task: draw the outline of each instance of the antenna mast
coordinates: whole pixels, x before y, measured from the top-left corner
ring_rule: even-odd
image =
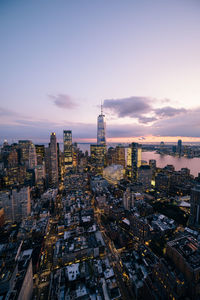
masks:
[[[103,105],[101,100],[101,115],[103,115]]]

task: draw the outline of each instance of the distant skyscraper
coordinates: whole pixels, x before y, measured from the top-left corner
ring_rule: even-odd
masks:
[[[178,140],[177,148],[177,152],[180,156],[182,153],[182,140]]]
[[[73,162],[72,145],[72,131],[70,130],[64,130],[63,133],[64,150],[64,161],[65,171],[68,168],[73,166]]]
[[[102,145],[106,146],[106,130],[105,115],[103,113],[103,107],[101,104],[101,113],[98,117],[97,122],[97,143],[98,145]]]
[[[35,145],[32,143],[31,143],[29,147],[29,168],[33,169],[33,168],[37,166],[37,158]]]
[[[162,141],[161,140],[160,147],[160,152],[163,152],[165,149],[165,143]]]
[[[190,212],[190,224],[199,227],[200,225],[200,185],[198,185],[192,189],[191,192],[191,198],[190,203],[191,207]]]
[[[58,183],[58,166],[57,149],[57,144],[56,135],[55,133],[51,133],[49,148],[50,148],[50,160],[49,177],[49,182],[51,186],[57,185]]]

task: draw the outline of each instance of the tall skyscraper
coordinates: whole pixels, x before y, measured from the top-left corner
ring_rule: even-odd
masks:
[[[56,135],[53,131],[53,133],[51,133],[50,140],[49,149],[50,147],[50,160],[49,177],[49,184],[52,186],[54,186],[58,184],[58,166],[57,149],[57,144]]]
[[[98,117],[97,122],[97,143],[98,145],[102,145],[106,146],[106,130],[105,115],[103,113],[103,107],[101,104],[101,113]]]
[[[177,148],[177,152],[180,156],[182,153],[182,140],[178,140]]]
[[[190,212],[190,224],[195,226],[200,227],[200,185],[198,185],[192,189],[191,192],[191,198],[190,203],[191,207]]]
[[[131,158],[131,153],[132,153],[130,145],[129,146],[127,149],[127,159],[126,174],[127,178],[131,179],[131,165],[132,167]]]
[[[70,130],[64,130],[63,133],[64,150],[64,161],[65,171],[68,168],[73,166],[73,162],[72,145],[72,131]]]
[[[127,153],[127,174],[128,178],[129,178],[133,181],[137,181],[138,177],[138,169],[141,165],[141,151],[142,153],[141,145],[140,145],[137,143],[132,143],[129,147]]]

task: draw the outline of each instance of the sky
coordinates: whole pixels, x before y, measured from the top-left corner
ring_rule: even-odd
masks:
[[[31,139],[36,142],[48,142],[51,131],[56,132],[57,137],[61,142],[63,129],[72,131],[74,141],[91,142],[96,141],[96,127],[97,117],[100,112],[100,104],[103,103],[107,127],[107,141],[122,142],[141,141],[145,142],[174,141],[181,138],[185,141],[200,141],[200,26],[200,0],[194,0],[104,0],[0,0],[0,143],[5,139],[11,142],[21,139]]]

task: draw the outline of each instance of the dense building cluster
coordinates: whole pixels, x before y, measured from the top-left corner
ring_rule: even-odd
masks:
[[[154,159],[146,162],[142,160],[142,150],[147,148],[162,153],[181,156],[189,152],[189,148],[183,146],[180,139],[175,149],[162,143],[158,146],[151,145],[145,146],[134,142],[127,146],[119,145],[107,149],[105,130],[105,117],[102,110],[97,125],[97,143],[90,145],[90,153],[81,151],[76,143],[72,143],[72,130],[63,130],[63,149],[57,141],[55,133],[51,133],[49,145],[35,145],[31,140],[21,140],[10,145],[5,141],[1,148],[0,162],[0,300],[53,299],[57,300],[88,299],[94,300],[165,299],[200,299],[200,175],[196,179],[186,167],[176,171],[173,165],[167,165],[163,168],[158,168]],[[198,155],[198,149],[194,147],[193,155]]]

